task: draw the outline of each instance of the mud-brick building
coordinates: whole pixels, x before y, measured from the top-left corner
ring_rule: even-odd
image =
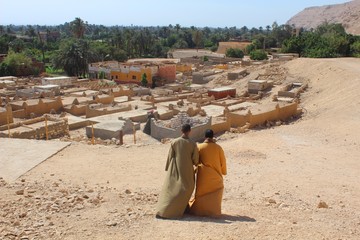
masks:
[[[122,63],[114,61],[109,61],[107,62],[103,62],[93,63],[89,65],[89,77],[92,79],[106,78],[105,79],[113,80],[118,83],[132,83],[141,84],[142,76],[146,73],[147,81],[150,86],[155,78],[160,79],[167,83],[173,83],[176,79],[176,64],[171,62],[150,62],[146,61],[138,62],[132,62]]]

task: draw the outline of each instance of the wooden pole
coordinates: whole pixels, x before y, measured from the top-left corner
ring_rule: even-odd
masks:
[[[46,140],[50,139],[49,138],[48,129],[47,119],[47,115],[45,115],[45,126]]]
[[[134,140],[134,144],[136,144],[136,130],[134,125],[133,128],[133,134]]]
[[[123,131],[121,130],[119,134],[119,137],[120,145],[123,145]]]
[[[9,113],[7,110],[7,119],[8,133],[8,138],[11,138],[10,127]]]
[[[93,146],[95,143],[94,132],[94,128],[92,123],[92,140],[91,141]]]

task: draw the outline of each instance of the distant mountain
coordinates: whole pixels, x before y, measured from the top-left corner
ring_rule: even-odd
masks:
[[[290,25],[295,25],[295,27],[302,27],[308,29],[315,28],[325,22],[332,23],[342,23],[348,33],[356,35],[360,35],[360,0],[354,0],[349,2],[341,4],[321,6],[319,7],[313,7],[307,8],[297,14],[286,23]]]

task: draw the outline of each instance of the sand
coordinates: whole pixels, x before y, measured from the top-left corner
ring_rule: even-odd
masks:
[[[360,120],[360,59],[345,58],[341,59],[297,59],[284,64],[290,77],[309,80],[309,89],[301,96],[301,106],[305,109],[302,119],[273,128],[251,130],[244,134],[227,133],[219,137],[219,143],[224,148],[228,164],[228,174],[225,178],[225,187],[223,203],[223,216],[217,219],[186,216],[180,220],[160,220],[154,218],[155,206],[165,174],[164,169],[169,144],[162,144],[154,141],[139,145],[114,146],[88,145],[80,143],[74,143],[27,173],[14,183],[0,182],[0,239],[15,239],[20,236],[36,237],[40,239],[360,239],[360,130],[359,126]],[[140,138],[146,138],[139,133]]]

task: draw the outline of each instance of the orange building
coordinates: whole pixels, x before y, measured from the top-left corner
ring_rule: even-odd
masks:
[[[145,73],[148,85],[151,85],[155,76],[167,82],[174,82],[176,79],[176,63],[156,63],[150,62],[141,63],[139,62],[123,63],[111,61],[109,62],[93,63],[89,65],[89,74],[92,79],[100,78],[101,75],[107,79],[111,79],[118,83],[132,83],[141,84],[142,77]]]

